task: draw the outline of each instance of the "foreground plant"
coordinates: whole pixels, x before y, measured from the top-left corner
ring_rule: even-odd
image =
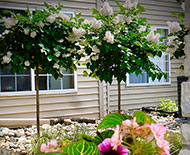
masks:
[[[81,138],[79,142],[70,143],[69,145],[61,145],[61,148],[57,146],[50,150],[47,145],[51,143],[41,145],[41,149],[45,152],[43,148],[47,148],[48,152],[62,152],[60,153],[50,153],[49,155],[57,154],[58,155],[62,154],[71,155],[79,155],[83,154],[90,155],[129,155],[127,154],[136,155],[168,155],[170,154],[168,141],[165,140],[167,133],[166,127],[160,124],[156,124],[154,120],[152,120],[150,116],[140,111],[136,111],[133,115],[133,117],[127,115],[116,113],[111,114],[107,115],[97,127],[97,136],[92,137],[88,135],[81,135]]]

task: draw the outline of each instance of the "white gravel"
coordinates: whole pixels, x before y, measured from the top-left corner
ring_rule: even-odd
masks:
[[[23,154],[27,154],[31,152],[32,146],[33,141],[34,143],[34,139],[36,131],[37,131],[36,126],[31,126],[33,127],[29,127],[17,129],[11,129],[3,127],[0,127],[0,148],[4,148],[10,150],[14,152],[20,152]],[[91,134],[89,135],[95,136],[96,134],[96,128],[97,124],[88,123],[83,123],[73,122],[69,119],[65,119],[65,124],[58,124],[51,126],[47,124],[42,125],[41,128],[42,131],[47,132],[49,137],[55,137],[57,140],[62,139],[76,140],[81,136],[78,136],[82,133]],[[180,124],[175,121],[179,119],[178,118],[157,116],[155,113],[151,113],[150,116],[159,123],[165,125],[168,129],[176,132],[180,132]]]

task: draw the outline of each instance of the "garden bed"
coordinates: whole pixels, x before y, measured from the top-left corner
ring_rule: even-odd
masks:
[[[177,117],[175,118],[179,117],[179,115],[178,111],[170,112],[162,110],[157,109],[157,107],[155,106],[150,106],[146,107],[142,107],[142,111],[147,112],[155,112],[159,114],[157,115],[160,115],[165,116],[165,117],[169,115],[172,116]]]
[[[11,129],[3,127],[0,127],[0,148],[4,148],[0,150],[5,152],[5,150],[4,149],[11,151],[13,151],[9,154],[12,155],[12,152],[19,152],[19,154],[25,155],[30,153],[33,146],[32,143],[34,142],[34,138],[37,130],[35,125],[30,127],[20,128],[15,129]],[[96,135],[96,128],[98,124],[99,120],[94,121],[90,120],[94,123],[89,123],[81,122],[82,120],[61,119],[57,119],[57,124],[51,125],[45,124],[41,126],[41,130],[48,131],[49,137],[54,137],[58,139],[63,137],[72,141],[77,141],[79,138],[81,133],[85,133],[89,135]],[[167,116],[167,117],[160,116],[155,112],[150,112],[149,114],[156,122],[164,125],[172,132],[176,132],[180,134],[180,123],[176,121],[180,119],[171,116]],[[7,155],[9,155],[8,152]]]

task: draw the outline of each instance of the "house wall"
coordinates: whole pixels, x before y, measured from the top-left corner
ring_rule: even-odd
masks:
[[[122,110],[133,109],[140,108],[144,106],[151,106],[156,105],[160,98],[168,98],[173,99],[177,101],[177,79],[176,77],[180,74],[177,74],[177,70],[178,70],[183,61],[181,60],[171,60],[171,84],[161,85],[155,85],[133,86],[127,86],[126,83],[121,83],[121,92],[122,96],[121,98],[122,106]],[[166,22],[169,20],[174,21],[178,20],[169,13],[172,12],[182,12],[181,6],[174,0],[139,0],[140,4],[141,4],[145,7],[146,11],[146,12],[141,15],[147,18],[149,23],[154,25],[155,26],[167,26]],[[118,102],[117,95],[118,91],[117,87],[117,83],[115,80],[113,84],[109,86],[110,97],[110,106],[109,110],[111,111],[117,109],[117,100]],[[111,3],[113,7],[117,10],[118,9],[116,6],[114,1],[112,0]],[[120,0],[120,2],[124,2],[124,0]]]
[[[92,78],[83,77],[83,71],[85,68],[79,65],[77,73],[77,86],[78,90],[76,92],[60,93],[62,92],[52,94],[52,93],[40,94],[40,104],[41,118],[64,117],[72,117],[70,116],[80,117],[99,118],[100,114],[100,109],[99,102],[100,104],[99,86],[99,82]],[[0,118],[31,118],[35,117],[35,94],[27,93],[12,95],[9,93],[4,94],[0,93]],[[90,8],[97,8],[101,6],[96,4],[98,0],[90,0],[86,1],[82,0],[63,0],[59,1],[65,6],[64,11],[69,12],[73,12],[75,13],[82,12],[84,18],[92,18]],[[0,8],[25,9],[29,6],[32,8],[42,8],[44,0],[0,0]],[[45,0],[50,4],[60,2],[57,0]]]
[[[77,73],[77,86],[78,90],[76,92],[60,93],[48,93],[40,95],[40,102],[41,118],[64,117],[72,117],[70,116],[80,117],[99,118],[104,116],[110,111],[117,109],[117,83],[115,80],[112,85],[101,83],[96,80],[92,78],[83,77],[83,70],[86,68],[83,66],[79,66]],[[171,98],[177,100],[177,88],[176,71],[179,66],[181,62],[180,60],[172,60],[171,63],[171,84],[167,85],[147,86],[128,86],[124,83],[121,84],[122,102],[122,109],[124,110],[128,109],[139,108],[143,106],[155,105],[159,98],[166,97]],[[35,94],[25,94],[9,95],[11,94],[2,95],[0,92],[0,118],[28,118],[35,117]],[[142,15],[147,17],[150,23],[159,26],[166,26],[166,20],[177,20],[170,15],[170,11],[178,12],[182,11],[178,3],[174,0],[140,0],[140,3],[146,8],[147,12]],[[60,1],[65,7],[65,11],[72,12],[82,12],[83,16],[84,17],[89,19],[92,18],[89,8],[95,8],[99,9],[101,6],[101,0],[90,0],[86,1],[82,0],[62,0]],[[28,5],[33,8],[38,8],[43,6],[43,0],[0,0],[0,8],[12,8],[25,9]],[[117,9],[114,0],[108,0],[115,9]],[[50,4],[58,2],[58,0],[45,0]]]

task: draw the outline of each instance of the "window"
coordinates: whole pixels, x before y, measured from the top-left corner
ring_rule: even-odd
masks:
[[[157,79],[156,78],[153,82],[152,79],[148,77],[148,75],[145,71],[141,71],[144,73],[137,76],[136,77],[135,73],[129,75],[128,78],[129,76],[127,83],[129,85],[142,85],[153,84],[151,85],[158,84],[169,84],[170,82],[170,55],[166,53],[163,53],[161,58],[157,56],[153,58],[150,58],[152,62],[153,62],[160,67],[160,69],[164,72],[168,74],[168,76],[166,80],[163,76],[162,79],[160,81]],[[161,36],[164,37],[162,36],[166,36],[170,33],[169,32],[168,28],[162,27],[157,27],[157,31],[158,30],[162,32]],[[167,40],[164,40],[165,44]]]
[[[9,68],[8,66],[6,70],[4,70],[0,68],[0,92],[16,92],[31,91],[35,91],[35,71],[33,70],[26,70],[21,73],[13,74],[11,72],[10,66]],[[76,75],[74,71],[73,70],[63,71],[63,78],[60,78],[56,80],[51,74],[48,74],[44,73],[41,69],[39,76],[39,89],[42,90],[47,91],[60,90],[74,90],[76,87],[75,79]],[[24,11],[16,10],[10,10],[17,13],[24,13]],[[64,13],[70,17],[74,17],[72,16],[75,14],[66,12],[68,13]],[[2,27],[0,27],[0,33],[4,32],[3,31]],[[0,13],[2,10],[4,9],[0,9]]]

